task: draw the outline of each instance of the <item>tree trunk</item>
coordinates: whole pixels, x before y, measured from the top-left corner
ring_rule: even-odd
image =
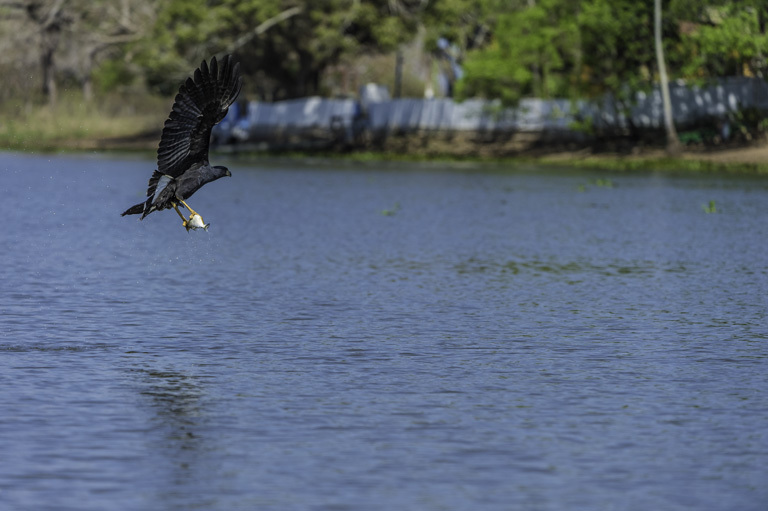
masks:
[[[57,101],[57,87],[55,77],[55,66],[54,59],[55,45],[47,45],[45,33],[43,39],[43,47],[41,51],[42,85],[42,91],[52,109],[55,109]]]
[[[82,90],[84,101],[87,103],[92,103],[94,98],[93,87],[93,83],[92,78],[90,72],[84,76],[82,84]]]
[[[400,98],[402,94],[402,77],[403,59],[404,59],[402,50],[398,49],[396,53],[395,67],[394,88],[394,98]]]
[[[662,43],[661,30],[661,0],[655,0],[655,14],[654,33],[657,62],[660,78],[660,86],[662,95],[664,119],[667,139],[667,152],[671,154],[678,154],[683,150],[676,131],[672,114],[671,100]]]

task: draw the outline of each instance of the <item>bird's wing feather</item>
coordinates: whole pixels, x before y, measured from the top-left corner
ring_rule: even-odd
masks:
[[[158,171],[172,177],[180,177],[193,163],[207,162],[211,129],[225,117],[229,106],[236,100],[242,85],[238,62],[233,65],[231,55],[223,58],[220,66],[215,57],[211,59],[210,68],[205,61],[180,88],[175,100],[170,114],[164,125],[158,150]]]

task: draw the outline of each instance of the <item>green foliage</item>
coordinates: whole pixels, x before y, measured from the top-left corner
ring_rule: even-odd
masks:
[[[320,76],[327,69],[346,58],[370,52],[387,52],[412,39],[417,30],[421,13],[407,9],[409,2],[403,2],[403,9],[392,9],[393,2],[386,0],[295,0],[291,2],[277,2],[265,0],[168,0],[162,4],[150,37],[136,45],[137,61],[145,69],[148,85],[168,94],[188,69],[211,55],[235,51],[243,65],[243,71],[259,82],[250,92],[276,99],[320,94]],[[297,10],[260,34],[252,33],[256,27],[291,10]]]
[[[634,0],[539,0],[499,3],[493,0],[485,0],[476,12],[487,22],[492,34],[487,44],[469,51],[465,63],[465,77],[457,86],[460,97],[482,96],[501,99],[506,105],[515,105],[523,97],[564,97],[595,98],[611,95],[620,111],[629,108],[637,91],[651,89],[658,77],[653,40],[653,2],[638,2]],[[701,79],[734,75],[760,75],[768,71],[765,57],[768,53],[768,0],[747,0],[738,3],[726,0],[715,0],[704,3],[693,0],[663,1],[662,32],[670,78]]]
[[[227,33],[223,15],[224,9],[220,2],[211,4],[208,0],[167,0],[158,4],[158,9],[154,25],[148,31],[148,35],[138,41],[130,47],[134,62],[143,70],[147,85],[153,90],[166,95],[175,93],[179,83],[189,72],[190,67],[195,67],[203,60],[218,52],[226,42],[222,35]]]
[[[651,77],[655,56],[653,42],[653,15],[652,2],[638,2],[631,0],[589,0],[584,3],[578,17],[582,56],[575,82],[580,92],[588,97],[595,97],[608,93],[612,94],[620,102],[630,101],[636,91],[650,87],[652,82]]]
[[[102,93],[113,91],[134,81],[134,75],[122,60],[107,60],[98,69],[94,71],[93,78],[96,85]]]
[[[438,38],[444,38],[459,46],[462,51],[483,46],[487,41],[487,35],[493,20],[496,16],[509,8],[510,4],[521,0],[440,0],[426,3],[419,21],[426,33],[426,45],[428,50],[436,50]]]
[[[532,6],[516,9],[508,6],[506,11],[499,13],[492,28],[493,37],[489,45],[469,53],[465,62],[466,77],[458,86],[459,97],[482,96],[501,99],[505,105],[514,105],[524,96],[549,97],[568,95],[568,77],[577,59],[578,37],[575,3],[562,0],[541,0]]]
[[[235,52],[246,75],[246,93],[270,99],[282,99],[323,93],[320,77],[339,64],[347,64],[360,56],[385,54],[396,50],[420,36],[427,50],[435,49],[437,38],[444,37],[462,49],[484,44],[487,19],[504,0],[447,0],[423,2],[403,0],[165,0],[157,3],[155,21],[144,37],[129,46],[128,50],[113,53],[113,61],[127,60],[129,54],[134,72],[139,68],[150,89],[170,95],[189,70],[211,55]],[[263,23],[280,17],[287,11],[297,11],[275,23],[261,33],[255,35],[254,30]]]
[[[681,72],[683,76],[693,78],[707,78],[711,77],[747,74],[757,74],[765,68],[764,57],[768,51],[768,34],[765,33],[765,19],[761,28],[761,16],[765,18],[764,5],[753,8],[746,8],[742,5],[727,4],[720,7],[710,7],[695,19],[699,22],[686,39],[681,48],[686,57]]]
[[[110,91],[127,84],[146,84],[151,91],[171,95],[193,67],[211,56],[234,52],[242,64],[248,97],[280,99],[325,93],[322,78],[333,74],[340,81],[357,79],[354,63],[371,56],[389,55],[416,40],[427,53],[436,51],[439,38],[448,39],[465,72],[455,89],[459,98],[477,96],[498,99],[507,107],[526,97],[614,98],[619,109],[628,109],[637,91],[651,88],[657,80],[653,38],[653,2],[630,0],[243,0],[123,0],[117,3],[104,0],[69,0],[61,4],[61,35],[81,62],[63,70],[65,59],[59,59],[60,75],[85,83],[90,76],[100,91]],[[702,80],[729,75],[764,76],[768,70],[768,0],[663,0],[663,38],[670,79]],[[0,10],[0,29],[15,34],[40,29],[30,21],[22,27],[14,27],[17,19],[27,19],[22,2],[12,2]],[[410,73],[420,81],[428,78],[429,64]],[[38,56],[7,68],[23,68],[41,60]],[[7,90],[19,91],[18,80],[9,79]],[[9,45],[26,43],[24,37],[8,38]],[[254,31],[272,20],[264,30]],[[585,129],[595,128],[584,120]]]
[[[653,83],[655,64],[653,37],[652,3],[629,0],[539,0],[521,4],[509,4],[494,17],[491,43],[469,53],[465,63],[466,78],[458,86],[461,97],[480,96],[499,98],[507,105],[515,105],[522,97],[570,97],[593,98],[611,94],[620,109],[627,109],[636,91],[650,88]],[[664,28],[671,41],[677,38],[676,25],[668,22]]]

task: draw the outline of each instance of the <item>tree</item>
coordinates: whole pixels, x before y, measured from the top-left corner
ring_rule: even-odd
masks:
[[[55,57],[61,38],[62,31],[73,21],[64,9],[66,0],[30,0],[25,2],[17,1],[4,1],[0,7],[4,7],[10,11],[23,12],[27,24],[32,26],[37,36],[37,43],[39,55],[39,62],[42,78],[42,92],[51,106],[55,107],[57,99],[57,86],[55,76]]]
[[[418,24],[418,9],[405,2],[378,0],[328,0],[321,2],[301,0],[293,3],[300,11],[272,27],[262,37],[254,38],[238,50],[245,64],[245,72],[259,77],[260,95],[274,99],[300,97],[321,93],[321,78],[325,70],[346,58],[368,52],[392,51],[414,35]],[[225,0],[226,21],[239,34],[248,33],[252,27],[283,12],[273,2]]]
[[[232,31],[223,23],[220,2],[212,4],[207,0],[166,0],[158,4],[153,21],[147,28],[143,37],[125,47],[123,53],[113,57],[123,65],[140,74],[150,89],[168,95],[175,93],[181,80],[204,59],[206,60],[223,48],[229,42]]]
[[[768,36],[766,32],[766,19],[768,15],[768,0],[749,0],[733,4],[729,2],[708,2],[706,8],[694,0],[678,0],[671,3],[671,7],[676,17],[686,24],[686,36],[681,48],[681,76],[690,79],[699,80],[722,76],[747,75],[766,76],[766,59],[768,55]]]
[[[663,101],[663,105],[664,121],[667,139],[667,151],[671,154],[678,154],[681,150],[681,145],[677,135],[673,119],[671,101],[664,54],[662,36],[662,23],[661,0],[654,0],[654,38],[657,63],[660,79],[660,85]]]
[[[370,52],[391,51],[415,34],[422,7],[432,5],[428,2],[407,2],[403,0],[327,0],[320,2],[309,0],[276,1],[260,0],[167,0],[160,9],[154,26],[146,38],[133,46],[134,61],[145,70],[148,84],[164,93],[170,93],[189,68],[211,55],[235,52],[241,63],[244,74],[253,78],[247,82],[258,90],[247,91],[271,99],[293,98],[321,93],[320,86],[322,73],[345,57]]]
[[[578,19],[582,58],[574,81],[580,96],[611,101],[617,114],[621,115],[631,136],[636,136],[638,130],[632,119],[631,109],[635,102],[638,91],[650,91],[653,86],[653,74],[655,55],[653,47],[653,9],[647,2],[637,2],[633,0],[588,0],[582,6]],[[619,125],[610,123],[605,126],[613,130],[620,129]]]
[[[156,14],[153,5],[145,0],[120,0],[116,2],[112,0],[69,0],[75,4],[76,19],[72,28],[72,37],[77,43],[80,67],[80,81],[82,85],[84,99],[89,102],[93,96],[93,72],[100,62],[117,52],[121,47],[145,37],[149,26],[153,25]]]
[[[466,97],[478,95],[501,99],[504,104],[515,105],[522,97],[531,96],[544,98],[569,95],[569,81],[579,57],[579,35],[576,23],[577,3],[566,0],[540,0],[522,5],[509,4],[492,18],[490,41],[488,45],[470,52],[465,62],[465,78],[459,85],[459,97]]]
[[[42,94],[54,108],[57,98],[57,73],[63,70],[67,75],[76,76],[82,85],[85,99],[90,101],[92,94],[91,78],[93,68],[110,49],[141,38],[148,23],[154,16],[154,7],[146,0],[38,0],[25,1],[5,0],[0,3],[0,18],[12,18],[21,22],[17,32],[32,32],[39,53],[38,60],[41,73]],[[5,49],[19,58],[25,51],[24,42],[20,41]]]

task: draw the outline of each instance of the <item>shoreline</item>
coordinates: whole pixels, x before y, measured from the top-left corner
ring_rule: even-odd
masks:
[[[673,157],[661,148],[636,147],[630,152],[595,152],[589,148],[577,150],[540,149],[496,156],[477,154],[471,151],[466,154],[443,154],[435,152],[398,152],[371,149],[349,150],[265,150],[248,145],[211,148],[212,152],[235,157],[327,158],[366,161],[452,161],[541,165],[548,167],[568,167],[619,172],[642,171],[696,172],[753,175],[768,175],[768,140],[761,140],[748,145],[688,149]],[[81,138],[65,141],[43,141],[39,144],[13,144],[0,150],[33,154],[109,152],[136,153],[155,153],[160,134],[147,132],[132,136],[101,138]]]

